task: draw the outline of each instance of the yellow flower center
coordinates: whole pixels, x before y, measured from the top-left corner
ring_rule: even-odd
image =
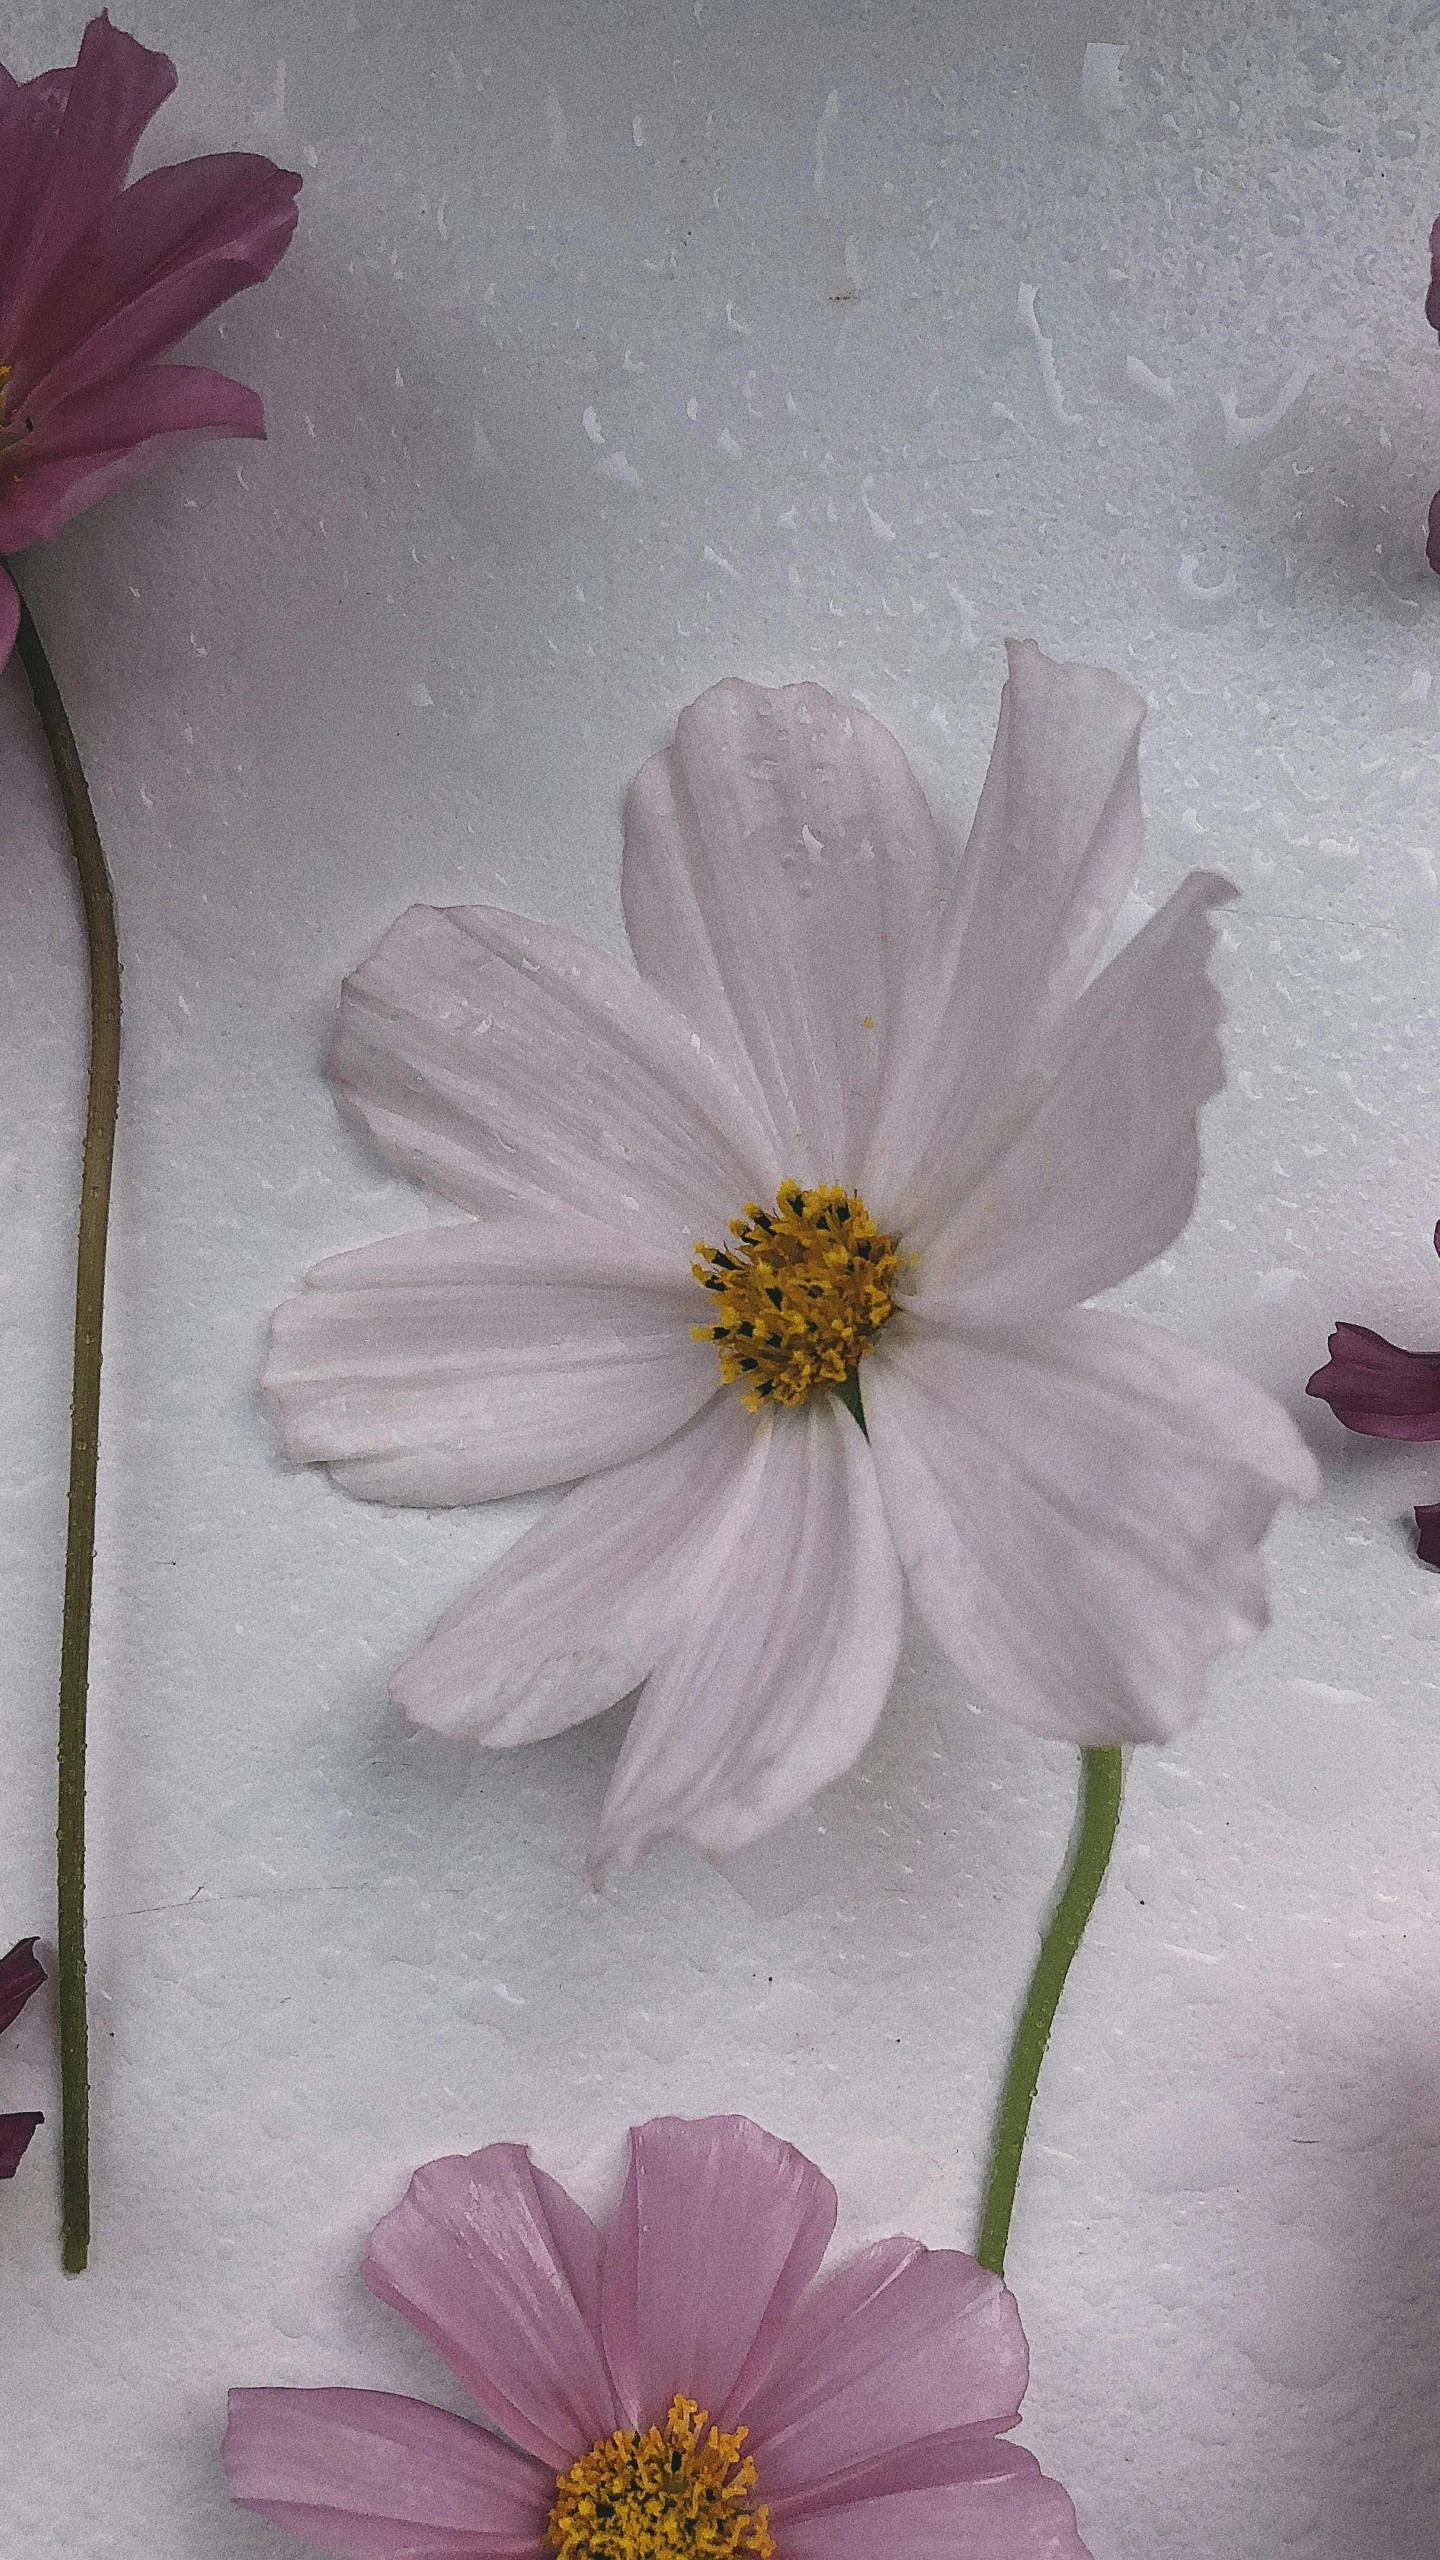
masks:
[[[663,2425],[618,2433],[601,2441],[559,2478],[546,2532],[547,2543],[566,2560],[738,2560],[738,2554],[773,2560],[775,2546],[767,2528],[767,2508],[749,2504],[755,2481],[754,2461],[739,2459],[746,2428],[722,2435],[693,2400],[676,2394]]]
[[[817,1388],[842,1386],[893,1311],[900,1239],[879,1232],[859,1195],[835,1185],[809,1190],[788,1177],[779,1187],[773,1211],[748,1202],[743,1218],[730,1220],[731,1247],[697,1245],[693,1276],[720,1299],[718,1321],[692,1328],[694,1339],[714,1341],[725,1381],[744,1381],[744,1404],[756,1411],[765,1403],[800,1404]]]

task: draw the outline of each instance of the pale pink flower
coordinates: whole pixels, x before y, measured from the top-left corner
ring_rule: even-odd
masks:
[[[410,909],[346,986],[331,1071],[390,1156],[471,1216],[324,1261],[278,1316],[267,1378],[290,1452],[378,1502],[463,1505],[582,1478],[459,1603],[393,1684],[415,1719],[502,1746],[551,1735],[642,1690],[602,1814],[596,1869],[671,1833],[722,1856],[779,1821],[854,1761],[879,1716],[899,1654],[902,1583],[978,1695],[1034,1732],[1094,1745],[1166,1739],[1198,1713],[1208,1660],[1267,1623],[1259,1543],[1280,1499],[1312,1495],[1318,1473],[1288,1417],[1265,1395],[1157,1327],[1080,1307],[1168,1246],[1195,1199],[1198,1108],[1222,1081],[1207,910],[1234,892],[1199,872],[1095,975],[1141,854],[1137,694],[1111,675],[1013,643],[997,739],[969,843],[947,886],[931,813],[897,743],[875,719],[815,688],[719,683],[681,716],[674,746],[645,765],[628,804],[622,898],[638,976],[570,931],[494,908]],[[841,1269],[832,1375],[854,1363],[869,1441],[836,1393],[749,1411],[695,1325],[733,1308],[696,1287],[691,1257],[787,1182],[861,1202],[894,1278],[878,1289],[874,1261]],[[805,1301],[782,1287],[786,1326]]]
[[[236,2389],[224,2453],[232,2497],[324,2552],[358,2560],[625,2560],[689,2549],[722,2560],[1086,2560],[1069,2497],[1004,2435],[1016,2425],[1029,2362],[1015,2302],[1001,2281],[961,2253],[888,2238],[820,2275],[837,2208],[832,2186],[803,2155],[742,2117],[657,2119],[632,2131],[629,2175],[615,2221],[604,2234],[517,2144],[430,2162],[373,2235],[365,2280],[436,2348],[500,2436],[426,2403],[369,2389]],[[636,2494],[641,2466],[651,2488],[648,2514]],[[666,2533],[684,2515],[699,2529]]]
[[[212,155],[156,170],[126,186],[132,153],[147,124],[177,84],[174,64],[113,27],[104,12],[86,28],[76,64],[19,84],[0,66],[0,556],[18,553],[193,438],[264,435],[263,406],[254,392],[209,369],[155,362],[222,302],[271,273],[294,229],[300,178],[251,153]],[[0,664],[13,644],[19,611],[15,589],[0,567]]]

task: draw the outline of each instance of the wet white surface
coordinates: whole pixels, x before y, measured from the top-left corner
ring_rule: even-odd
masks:
[[[1431,2560],[1440,2487],[1440,1585],[1413,1561],[1408,1506],[1440,1495],[1440,1452],[1349,1440],[1301,1390],[1337,1314],[1440,1347],[1435,971],[1440,957],[1440,588],[1423,563],[1424,511],[1440,475],[1440,352],[1422,317],[1440,91],[1440,11],[1427,5],[1014,7],[696,0],[482,6],[154,0],[136,25],[183,73],[147,155],[258,146],[305,172],[299,243],[274,280],[200,332],[197,348],[263,390],[270,443],[199,450],[75,527],[27,573],[87,754],[122,904],[128,1043],[113,1254],[94,1691],[92,1920],[97,2242],[82,2283],[57,2273],[50,2012],[38,1999],[0,2048],[0,2101],[51,2115],[0,2207],[5,2547],[39,2560],[256,2560],[297,2546],[226,2505],[215,2457],[227,2382],[353,2382],[456,2399],[439,2362],[358,2284],[362,2235],[424,2156],[516,2136],[600,2195],[632,2117],[740,2106],[800,2142],[838,2179],[848,2228],[969,2243],[1004,2042],[1071,1817],[1072,1759],[979,1715],[918,1626],[874,1746],[801,1824],[718,1873],[667,1849],[597,1902],[582,1867],[620,1720],[494,1759],[405,1728],[384,1701],[387,1673],[531,1512],[387,1514],[281,1464],[254,1390],[267,1314],[313,1259],[428,1214],[337,1115],[319,1069],[338,980],[409,900],[500,900],[620,946],[618,804],[631,773],[715,677],[813,678],[864,701],[900,736],[953,839],[968,821],[994,726],[1006,631],[1118,668],[1146,691],[1147,905],[1200,862],[1240,884],[1222,930],[1230,1088],[1205,1119],[1206,1179],[1193,1228],[1121,1301],[1249,1369],[1296,1410],[1328,1465],[1323,1502],[1273,1537],[1274,1631],[1216,1680],[1206,1722],[1133,1766],[1120,1849],[1046,2068],[1010,2260],[1035,2359],[1024,2437],[1071,2489],[1096,2560]],[[63,1521],[70,1235],[82,1056],[77,930],[62,838],[17,672],[0,682],[4,1649],[0,1941],[51,1928],[51,1728]],[[82,9],[0,0],[0,58],[25,75],[74,53]]]

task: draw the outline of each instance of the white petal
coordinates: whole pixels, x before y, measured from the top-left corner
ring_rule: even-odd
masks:
[[[1102,669],[1049,660],[1029,641],[1012,643],[996,738],[971,833],[946,905],[934,962],[914,991],[904,1043],[896,1055],[859,1188],[885,1226],[912,1227],[942,1166],[955,1184],[990,1149],[994,1118],[1034,1060],[1045,1032],[1082,990],[1138,868],[1143,843],[1136,744],[1145,706],[1132,687]]]
[[[915,1598],[940,1642],[994,1710],[1039,1733],[1099,1745],[1167,1739],[1199,1713],[1207,1661],[1268,1623],[1258,1545],[1280,1500],[1313,1498],[1319,1472],[1287,1415],[1261,1391],[1155,1327],[1097,1312],[1074,1312],[1026,1334],[965,1339],[896,1317],[865,1366],[863,1397],[886,1508]]]
[[[576,1487],[506,1553],[394,1676],[391,1692],[414,1720],[501,1747],[549,1736],[608,1708],[641,1684],[692,1608],[694,1594],[744,1509],[741,1478],[762,1455],[755,1422],[734,1393],[723,1392],[665,1446]]]
[[[468,1209],[565,1207],[672,1245],[682,1274],[696,1234],[712,1240],[750,1196],[771,1197],[781,1172],[767,1130],[694,1031],[654,988],[571,932],[492,908],[438,910],[416,906],[403,915],[345,987],[330,1069],[393,1159]]]
[[[594,1864],[600,1874],[613,1861],[628,1865],[657,1838],[677,1834],[711,1856],[724,1856],[774,1826],[853,1763],[873,1729],[893,1678],[901,1631],[901,1578],[865,1436],[835,1398],[822,1394],[799,1409],[757,1422],[762,1463],[747,1470],[729,1539],[713,1548],[704,1577],[691,1582],[684,1624],[647,1684],[621,1753],[603,1813]]]
[[[674,745],[644,766],[627,805],[623,889],[626,923],[639,966],[731,1064],[737,1081],[758,1079],[773,1117],[786,1172],[808,1182],[853,1180],[901,1009],[913,998],[915,970],[932,957],[938,916],[935,830],[930,811],[899,746],[881,723],[811,684],[770,690],[732,678],[714,686],[680,716]]]
[[[433,1505],[468,1503],[566,1481],[622,1462],[668,1438],[717,1391],[718,1368],[713,1345],[692,1341],[691,1326],[706,1304],[689,1274],[662,1278],[666,1259],[584,1219],[513,1217],[419,1231],[326,1260],[309,1275],[305,1291],[277,1310],[264,1382],[279,1411],[288,1455],[330,1465],[348,1490],[379,1501]]]
[[[1119,1282],[1164,1250],[1191,1215],[1199,1172],[1197,1112],[1224,1081],[1217,1032],[1223,1007],[1205,972],[1214,935],[1207,910],[1236,893],[1216,875],[1195,873],[1087,989],[1056,1032],[1014,1127],[978,1178],[953,1200],[943,1175],[907,1245],[922,1248],[901,1303],[953,1325],[980,1328],[1014,1325],[1058,1312]]]

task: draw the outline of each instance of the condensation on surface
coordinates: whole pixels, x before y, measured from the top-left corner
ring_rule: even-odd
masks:
[[[1096,2560],[1432,2560],[1440,2489],[1440,1587],[1412,1559],[1409,1506],[1440,1497],[1440,1455],[1345,1437],[1301,1392],[1337,1315],[1440,1347],[1436,615],[1423,520],[1440,472],[1440,352],[1422,317],[1440,93],[1440,11],[1387,5],[864,6],[861,0],[532,0],[528,8],[150,0],[141,27],[182,69],[144,159],[252,146],[305,173],[297,250],[187,350],[262,389],[269,443],[194,450],[25,564],[90,764],[123,912],[128,1040],[107,1351],[92,1793],[97,2245],[82,2285],[57,2274],[48,2016],[38,2000],[4,2041],[0,2101],[51,2119],[0,2205],[9,2539],[30,2560],[252,2560],[290,2546],[225,2503],[214,2456],[229,2382],[358,2383],[460,2402],[438,2361],[358,2283],[364,2233],[427,2154],[517,2137],[603,2195],[632,2117],[739,2106],[805,2145],[838,2179],[846,2230],[969,2243],[1004,2042],[1071,1823],[1072,1760],[978,1713],[918,1627],[873,1747],[794,1829],[716,1872],[668,1848],[596,1901],[582,1859],[624,1718],[493,1759],[406,1729],[384,1703],[388,1673],[538,1505],[426,1516],[374,1510],[279,1462],[255,1387],[267,1314],[313,1260],[429,1215],[338,1116],[321,1071],[337,984],[407,903],[499,900],[620,948],[618,815],[626,783],[694,695],[723,674],[826,683],[891,724],[956,844],[974,806],[996,714],[1006,632],[1118,668],[1146,694],[1144,918],[1195,863],[1238,882],[1221,934],[1230,1085],[1204,1120],[1205,1182],[1193,1227],[1120,1301],[1249,1370],[1297,1410],[1328,1464],[1323,1502],[1273,1536],[1274,1630],[1215,1680],[1210,1716],[1171,1750],[1136,1756],[1116,1864],[1048,2059],[1009,2265],[1034,2350],[1024,2438],[1073,2492]],[[0,684],[4,1358],[0,1477],[6,1596],[0,1942],[50,1926],[51,1727],[64,1495],[67,1264],[81,1057],[75,926],[56,819],[16,674]],[[25,77],[74,52],[82,10],[0,0],[0,58]]]

